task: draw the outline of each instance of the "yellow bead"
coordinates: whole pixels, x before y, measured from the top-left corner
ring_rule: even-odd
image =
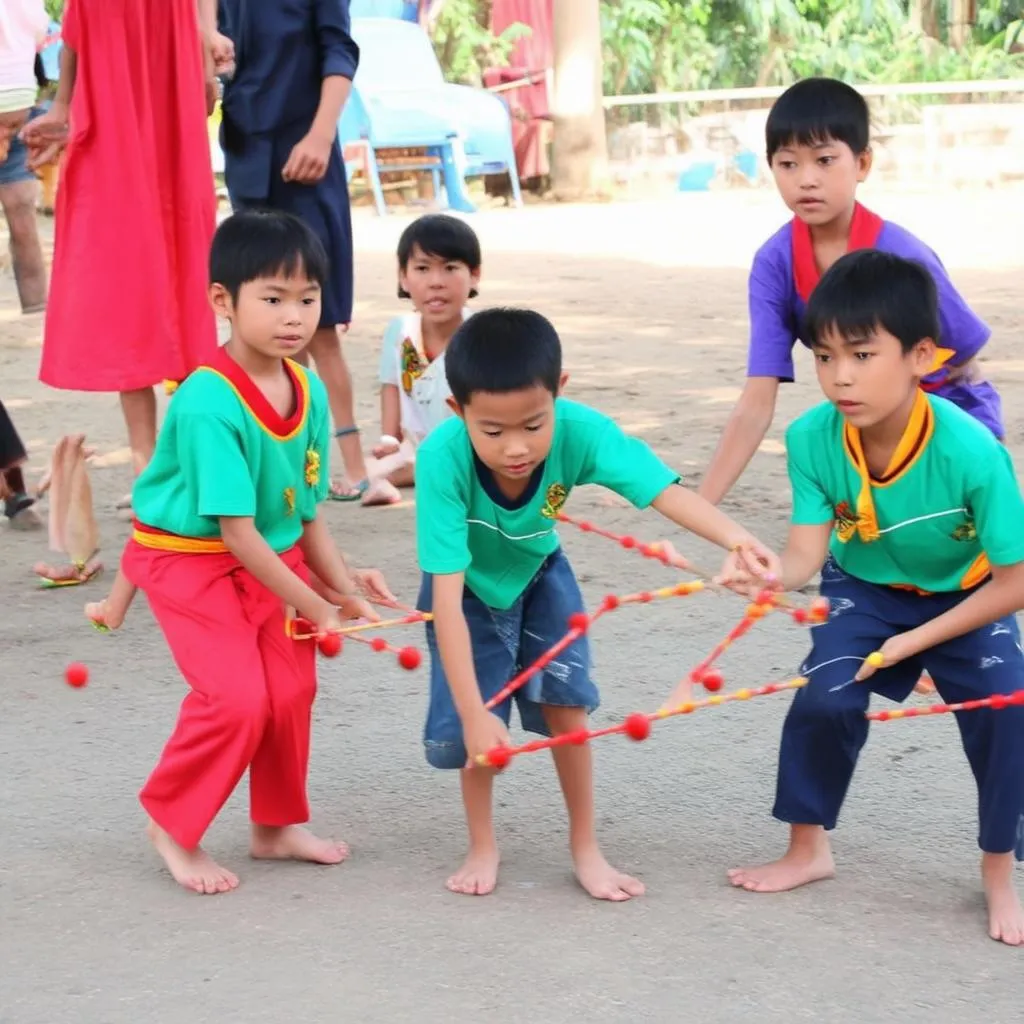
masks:
[[[707,699],[707,703],[710,705],[720,705],[723,701],[724,697],[716,695]]]
[[[874,668],[879,668],[883,666],[885,662],[885,657],[883,653],[879,651],[874,651],[867,656],[866,661],[868,665]]]
[[[749,689],[744,688],[735,692],[734,696],[738,700],[747,700],[751,698],[751,693]]]

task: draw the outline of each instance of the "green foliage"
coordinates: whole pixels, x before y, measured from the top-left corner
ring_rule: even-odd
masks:
[[[490,3],[477,0],[446,0],[432,33],[433,43],[447,80],[476,85],[481,83],[483,69],[506,66],[516,41],[530,33],[530,28],[520,23],[513,24],[497,37],[489,29]]]
[[[858,82],[893,82],[1020,77],[1024,70],[1024,36],[1020,0],[980,0],[976,25],[970,39],[957,51],[947,33],[948,0],[601,0],[604,37],[605,89],[609,95],[761,85],[783,85],[815,73]],[[926,6],[937,16],[938,37],[926,36],[912,14]]]
[[[52,20],[60,21],[63,15],[63,11],[65,4],[65,0],[45,0],[45,7],[48,14]]]

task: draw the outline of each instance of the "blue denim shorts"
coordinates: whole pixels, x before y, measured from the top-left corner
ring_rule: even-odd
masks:
[[[0,186],[11,185],[25,181],[34,181],[37,177],[28,167],[28,150],[24,143],[15,135],[11,140],[7,158],[0,165]],[[33,108],[29,116],[29,120],[42,112],[41,108]]]
[[[570,564],[561,549],[549,556],[515,603],[507,611],[489,607],[467,588],[463,598],[463,608],[471,638],[476,675],[485,702],[499,692],[511,678],[553,646],[568,630],[568,617],[584,610],[582,595]],[[586,708],[591,713],[600,703],[598,690],[591,680],[589,643],[586,636],[580,638],[500,705],[492,709],[508,726],[513,702],[517,705],[523,730],[541,735],[550,735],[543,713],[543,705]],[[426,630],[430,659],[430,693],[424,736],[426,761],[439,769],[462,769],[468,762],[461,726],[441,660],[432,623],[427,623]],[[424,612],[431,609],[431,576],[424,573],[418,606]]]

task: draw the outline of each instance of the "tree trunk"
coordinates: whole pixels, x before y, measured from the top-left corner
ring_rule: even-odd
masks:
[[[553,21],[553,85],[551,107],[554,124],[552,163],[552,179],[555,196],[558,200],[573,201],[608,193],[608,164],[604,112],[602,102],[602,57],[599,0],[554,0]]]
[[[951,47],[958,51],[963,50],[970,40],[973,26],[976,20],[976,0],[950,0],[949,21],[949,39]]]
[[[939,5],[942,0],[911,0],[910,18],[912,25],[921,31],[924,35],[934,39],[940,39]]]

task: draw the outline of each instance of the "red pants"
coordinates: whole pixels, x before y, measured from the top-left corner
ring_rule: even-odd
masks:
[[[312,707],[316,691],[316,644],[288,639],[282,602],[228,554],[194,554],[155,550],[130,539],[121,562],[126,576],[145,594],[181,672],[191,689],[182,704],[177,725],[156,767],[140,794],[141,803],[155,822],[185,849],[194,849],[248,767],[249,771],[251,819],[259,825],[282,826],[308,821],[309,811],[306,790]],[[296,547],[280,556],[304,580],[309,575],[300,551]]]

